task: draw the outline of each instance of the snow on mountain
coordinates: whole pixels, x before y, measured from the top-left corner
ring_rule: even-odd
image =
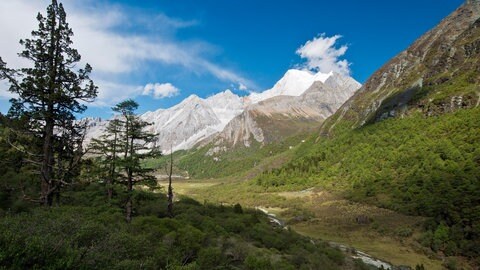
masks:
[[[242,113],[229,122],[225,128],[220,132],[200,143],[200,145],[206,145],[212,142],[214,146],[207,152],[207,155],[212,155],[220,151],[225,151],[236,145],[243,145],[248,147],[255,141],[262,143],[266,143],[282,139],[286,137],[291,136],[302,130],[318,127],[320,123],[331,115],[362,86],[351,77],[341,75],[337,73],[331,73],[319,80],[315,81],[300,95],[296,96],[278,95],[256,103],[248,105]]]
[[[286,72],[285,74],[272,88],[261,93],[252,93],[246,97],[241,97],[228,90],[209,97],[205,99],[192,95],[173,107],[144,113],[141,117],[144,121],[152,123],[148,130],[158,134],[158,144],[165,151],[169,151],[171,146],[174,150],[186,149],[190,149],[199,142],[206,139],[219,132],[223,131],[229,122],[244,112],[246,107],[277,96],[301,96],[315,82],[321,82],[327,84],[355,84],[350,81],[339,77],[333,73],[312,73],[308,71],[291,69]],[[109,121],[90,119],[86,139],[86,144],[93,138],[101,135]],[[335,85],[333,88],[341,88],[342,86]],[[334,80],[333,79],[329,83],[329,78],[338,78]]]
[[[323,84],[333,73],[331,72],[326,74],[319,72],[315,74],[305,70],[289,69],[285,74],[272,88],[263,92],[259,93],[251,93],[247,100],[253,104],[277,96],[285,95],[290,96],[299,96],[303,94],[315,81],[321,81]]]
[[[85,135],[84,141],[84,145],[86,146],[91,142],[92,138],[99,138],[103,133],[109,121],[98,117],[89,117],[80,120],[81,125],[82,124],[86,124],[86,129],[87,131]]]
[[[191,95],[179,104],[168,109],[162,109],[152,112],[147,112],[141,116],[142,120],[152,123],[153,125],[147,128],[147,130],[158,134],[159,142],[160,147],[164,150],[169,150],[171,146],[175,150],[190,148],[195,141],[192,142],[192,138],[200,139],[214,133],[217,129],[211,128],[221,124],[219,119],[209,104],[204,100],[195,95]]]
[[[236,95],[227,89],[226,91],[217,94],[206,99],[207,104],[211,107],[217,116],[221,123],[218,127],[219,131],[223,129],[227,123],[231,121],[234,117],[240,114],[244,109],[244,103],[242,98]]]

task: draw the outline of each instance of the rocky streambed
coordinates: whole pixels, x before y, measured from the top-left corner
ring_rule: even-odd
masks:
[[[359,259],[366,264],[374,267],[379,269],[383,269],[398,270],[408,270],[412,268],[405,266],[395,266],[387,262],[381,260],[375,257],[364,252],[360,251],[353,247],[348,246],[340,243],[329,241],[329,245],[335,248],[338,248],[348,256],[352,257],[354,259]],[[280,219],[274,214],[269,212],[266,208],[260,207],[256,207],[255,209],[265,214],[269,219],[272,224],[273,225],[287,229],[288,227],[284,221]]]

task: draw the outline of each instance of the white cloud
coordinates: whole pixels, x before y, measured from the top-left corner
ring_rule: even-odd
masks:
[[[347,44],[339,47],[336,46],[337,40],[341,38],[341,35],[336,35],[331,37],[327,37],[323,34],[308,41],[295,52],[302,58],[306,60],[305,67],[311,70],[319,71],[323,73],[336,72],[346,75],[350,74],[350,64],[346,59],[341,59],[345,54],[348,49]]]
[[[94,80],[96,85],[99,87],[99,92],[96,100],[92,103],[90,105],[97,107],[108,107],[118,103],[124,100],[140,95],[143,90],[142,86],[131,85],[98,79]]]
[[[238,85],[238,89],[244,91],[246,91],[248,89],[247,86],[242,83],[239,83]]]
[[[170,83],[166,83],[160,84],[161,83],[156,83],[154,84],[150,83],[145,86],[142,94],[145,95],[152,95],[155,99],[159,99],[176,96],[181,91]]]
[[[164,14],[157,14],[157,15],[154,20],[150,20],[153,22],[157,25],[166,25],[175,29],[178,29],[190,27],[199,24],[198,21],[194,20],[183,20],[176,18],[171,18],[167,16]]]
[[[126,25],[137,24],[133,27],[145,26],[139,22],[147,20],[174,30],[197,25],[197,21],[187,21],[169,17],[164,14],[154,14],[151,18],[143,16],[137,12],[122,9],[120,5],[98,4],[88,0],[71,0],[63,2],[68,15],[67,19],[75,34],[73,38],[74,46],[82,56],[81,66],[88,62],[93,68],[93,74],[99,87],[99,92],[97,104],[112,104],[111,99],[103,99],[109,97],[114,88],[129,95],[139,95],[143,91],[134,91],[137,87],[130,86],[120,87],[111,87],[120,85],[119,80],[123,81],[134,72],[144,71],[147,63],[156,63],[180,67],[184,70],[199,75],[210,75],[222,81],[252,85],[253,83],[234,72],[211,61],[208,57],[212,51],[213,45],[200,41],[193,41],[179,42],[167,34],[163,35],[161,30],[159,34],[141,34],[137,31],[123,31]],[[16,56],[23,49],[17,42],[23,38],[28,38],[31,30],[37,28],[36,13],[45,13],[45,7],[51,2],[47,0],[10,0],[0,2],[0,55],[7,63],[9,67],[18,68],[30,64]],[[0,86],[0,98],[5,90]]]

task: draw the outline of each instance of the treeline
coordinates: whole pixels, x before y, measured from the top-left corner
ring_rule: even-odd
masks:
[[[354,130],[339,127],[336,135],[331,138],[320,138],[317,143],[312,140],[300,149],[301,154],[282,168],[265,172],[255,180],[255,184],[263,187],[268,190],[281,190],[305,188],[313,186],[320,186],[341,192],[350,199],[369,203],[408,214],[432,217],[425,225],[426,232],[419,241],[436,251],[440,251],[449,256],[460,255],[478,259],[480,255],[480,121],[480,108],[476,107],[434,117],[427,118],[419,114],[403,119],[390,119]]]
[[[188,171],[188,174],[196,179],[228,177],[241,175],[254,168],[261,165],[264,161],[283,153],[287,156],[291,146],[297,145],[308,135],[304,134],[299,134],[277,142],[272,142],[264,144],[254,141],[249,147],[245,147],[243,144],[232,147],[225,151],[221,150],[213,154],[206,154],[215,147],[211,144],[189,151],[179,152],[177,156],[177,167],[183,171]]]

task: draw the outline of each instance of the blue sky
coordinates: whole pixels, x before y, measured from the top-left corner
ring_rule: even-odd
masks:
[[[302,1],[244,0],[240,1],[210,0],[183,0],[179,1],[157,0],[134,1],[130,0],[64,0],[69,21],[75,33],[74,47],[78,48],[84,60],[92,64],[94,71],[92,76],[100,87],[99,101],[90,106],[85,116],[109,117],[111,105],[122,99],[132,97],[140,103],[140,112],[170,107],[191,94],[205,97],[229,88],[238,94],[244,95],[251,91],[260,91],[270,88],[290,68],[306,68],[307,63],[314,63],[326,69],[343,61],[350,64],[344,71],[362,83],[378,68],[431,28],[461,4],[464,0],[424,0],[382,1],[378,0],[362,1]],[[26,64],[15,57],[21,48],[18,44],[18,39],[28,37],[28,33],[35,27],[35,13],[44,10],[49,0],[13,0],[0,2],[0,36],[0,55],[10,66],[19,67]],[[299,49],[309,41],[321,46],[329,40],[335,42],[329,49],[332,63],[318,63],[329,60],[322,55],[313,62],[309,55],[302,57]],[[0,112],[8,111],[8,94],[3,83],[0,87]],[[310,48],[314,56],[317,47]]]

